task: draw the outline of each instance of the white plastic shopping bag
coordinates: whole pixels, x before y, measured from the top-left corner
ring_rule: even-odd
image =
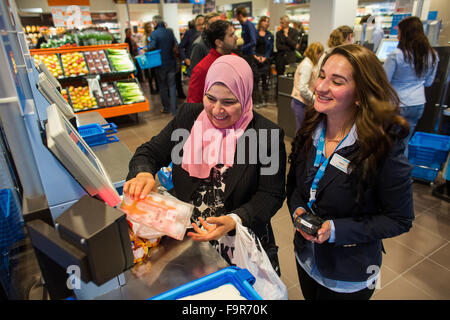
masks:
[[[225,235],[218,240],[219,244],[219,251],[223,257],[225,254],[231,264],[241,268],[245,268],[254,276],[256,280],[253,286],[264,300],[288,300],[287,288],[273,268],[270,261],[259,240],[255,234],[236,220],[236,236],[231,236]],[[234,218],[232,214],[230,216]]]

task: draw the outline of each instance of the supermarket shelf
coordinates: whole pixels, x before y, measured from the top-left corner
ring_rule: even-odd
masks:
[[[112,49],[127,49],[129,52],[129,47],[127,43],[118,43],[116,44],[99,45],[89,46],[85,46],[63,47],[57,48],[35,49],[30,49],[30,53],[31,55],[38,54],[50,54],[61,53],[59,54],[66,53],[82,51],[87,51],[104,50],[109,48]]]
[[[128,105],[122,105],[113,107],[99,108],[77,112],[76,114],[88,113],[93,111],[97,112],[104,118],[108,118],[142,112],[149,111],[150,105],[147,99],[145,101]]]

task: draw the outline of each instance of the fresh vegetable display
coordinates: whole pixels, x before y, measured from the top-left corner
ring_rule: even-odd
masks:
[[[36,68],[42,62],[44,63],[55,78],[63,78],[64,76],[58,57],[56,54],[43,55],[35,54],[33,57],[35,62]]]
[[[64,70],[65,76],[68,77],[79,76],[83,75],[88,74],[88,70],[82,53],[80,52],[72,52],[74,53],[69,53],[61,54],[61,58]]]
[[[143,93],[138,83],[134,82],[123,82],[120,81],[116,82],[117,89],[118,88],[124,104],[130,104],[140,102],[145,100],[144,94]]]
[[[80,87],[69,86],[69,92],[72,103],[72,108],[73,106],[74,111],[89,110],[87,109],[97,108],[97,103],[95,97],[91,96],[89,92],[89,87],[87,86],[78,86]]]
[[[107,50],[109,58],[113,67],[115,71],[120,72],[131,72],[135,70],[135,66],[129,55],[128,51],[125,49],[114,49],[108,48]]]
[[[100,74],[107,73],[111,72],[110,66],[105,54],[104,50],[100,50],[96,51],[85,51],[84,54],[90,74]]]

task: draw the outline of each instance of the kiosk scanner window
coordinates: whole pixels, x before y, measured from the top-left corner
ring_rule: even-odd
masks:
[[[97,196],[102,199],[105,203],[112,207],[118,205],[121,201],[117,192],[102,165],[91,149],[67,119],[60,111],[54,103],[47,108],[47,116],[48,120],[46,124],[47,146],[57,158],[86,191],[90,196]]]
[[[38,88],[41,93],[42,93],[49,103],[53,103],[57,105],[59,109],[63,112],[65,116],[69,119],[73,118],[75,116],[72,108],[62,96],[60,92],[57,89],[52,83],[49,77],[44,73],[39,73]],[[53,77],[52,75],[49,76]]]
[[[397,48],[398,44],[398,40],[390,39],[382,39],[382,40],[377,50],[376,55],[379,60],[383,63],[384,63],[390,53],[391,52]]]

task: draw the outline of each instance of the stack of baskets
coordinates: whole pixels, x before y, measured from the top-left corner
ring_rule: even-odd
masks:
[[[433,182],[435,181],[443,163],[446,161],[448,153],[450,149],[450,136],[434,134],[422,132],[416,132],[413,137],[409,142],[408,153],[409,162],[413,165],[412,176],[414,178],[429,182]]]

